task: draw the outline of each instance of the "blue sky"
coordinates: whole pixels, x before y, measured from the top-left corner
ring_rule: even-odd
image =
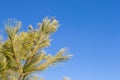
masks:
[[[1,27],[0,33],[2,33],[3,27],[3,21],[7,19],[8,18],[15,18],[22,21],[22,30],[26,30],[28,29],[28,25],[31,24],[35,27],[38,22],[41,22],[44,17],[48,16],[50,17],[55,16],[59,21],[61,25],[61,26],[57,32],[52,36],[53,41],[51,47],[48,48],[47,51],[54,54],[61,48],[66,46],[69,50],[68,52],[72,53],[74,56],[70,60],[63,64],[59,65],[50,68],[46,71],[40,73],[40,75],[46,78],[46,80],[61,80],[63,76],[70,76],[72,80],[120,80],[120,1],[118,0],[0,0],[0,29]]]

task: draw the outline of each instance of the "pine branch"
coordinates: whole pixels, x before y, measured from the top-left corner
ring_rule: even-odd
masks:
[[[40,35],[37,42],[36,41],[36,46],[34,48],[31,52],[32,56],[31,54],[30,57],[27,59],[25,64],[24,67],[27,67],[27,64],[29,64],[33,56],[34,56],[38,49],[42,48],[43,46],[40,47],[39,45],[41,45],[43,41],[45,41],[47,39],[51,32],[52,32],[56,31],[57,25],[58,27],[57,22],[54,21],[56,20],[52,20],[52,21],[46,18],[43,20],[42,26],[41,24],[40,27],[41,27],[40,32],[39,30]],[[49,25],[50,25],[50,26],[49,27]]]
[[[56,55],[52,56],[50,54],[46,54],[48,53],[42,51],[45,47],[50,46],[50,38],[51,34],[55,32],[59,26],[57,20],[55,19],[51,19],[45,18],[42,23],[38,25],[39,29],[35,30],[32,26],[32,25],[29,26],[29,30],[26,32],[22,32],[18,33],[21,23],[13,19],[9,19],[7,23],[4,25],[6,30],[7,36],[8,34],[8,39],[1,44],[0,42],[0,58],[1,56],[0,63],[0,80],[23,80],[27,79],[27,77],[33,73],[38,71],[42,71],[46,69],[51,66],[56,65],[54,64],[59,63],[67,60],[71,57],[68,55],[62,55],[65,53],[65,49],[61,49]],[[1,61],[2,60],[4,61]]]
[[[15,61],[17,65],[17,70],[19,74],[21,74],[20,65],[20,63],[16,54],[17,54],[15,48],[15,39],[16,35],[20,28],[21,24],[21,22],[18,22],[18,21],[14,19],[15,20],[9,19],[11,20],[7,20],[9,21],[4,25],[6,29],[6,32],[11,42],[11,46],[14,57]]]
[[[18,71],[21,75],[20,67],[19,63],[20,63],[16,55],[15,49],[14,45],[13,40],[11,40],[12,46],[13,51],[16,63],[18,68]]]

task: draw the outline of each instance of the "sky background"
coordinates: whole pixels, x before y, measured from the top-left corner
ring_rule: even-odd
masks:
[[[31,24],[35,27],[38,22],[41,22],[44,17],[48,16],[50,17],[55,16],[58,20],[61,25],[58,30],[52,37],[53,40],[51,45],[47,50],[47,52],[54,54],[61,48],[63,47],[67,47],[69,49],[67,53],[71,53],[74,55],[70,60],[63,64],[60,64],[55,67],[51,67],[47,70],[40,73],[41,76],[46,78],[46,80],[62,80],[63,75],[64,76],[70,76],[72,80],[120,80],[120,1],[118,0],[0,0],[0,33],[3,33],[3,22],[9,18],[15,18],[22,21],[22,30],[26,30],[28,29],[28,25]]]

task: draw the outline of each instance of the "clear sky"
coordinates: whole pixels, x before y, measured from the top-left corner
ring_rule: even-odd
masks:
[[[61,80],[63,76],[70,76],[72,80],[120,80],[120,1],[118,0],[0,0],[0,29],[1,27],[0,33],[2,33],[3,24],[2,22],[8,18],[15,18],[22,21],[22,29],[27,31],[29,23],[34,25],[32,26],[36,26],[37,23],[42,21],[43,18],[47,16],[51,17],[54,16],[58,19],[61,25],[61,26],[57,32],[52,36],[53,41],[51,45],[47,50],[50,54],[51,53],[55,54],[59,49],[63,47],[68,47],[70,54],[71,52],[74,56],[70,60],[63,64],[52,67],[42,73],[42,72],[39,74],[46,78],[46,80]]]

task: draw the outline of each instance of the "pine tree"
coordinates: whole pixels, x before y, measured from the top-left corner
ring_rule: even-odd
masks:
[[[49,46],[50,46],[50,40],[51,34],[52,34],[57,30],[59,25],[57,20],[55,19],[44,18],[41,24],[38,24],[38,29],[33,29],[32,25],[30,25],[28,31],[21,31],[20,33],[21,22],[14,19],[10,19],[4,24],[5,30],[6,33],[8,37],[5,41],[1,41],[0,44],[0,80],[32,80],[28,77],[33,73],[34,73],[38,71],[42,71],[55,64],[61,62],[68,60],[70,57],[70,55],[64,55],[64,54],[66,50],[63,48],[59,50],[56,54],[57,55],[52,56],[51,54],[47,54],[44,49],[45,48]],[[37,79],[34,75],[34,80],[38,80]]]

